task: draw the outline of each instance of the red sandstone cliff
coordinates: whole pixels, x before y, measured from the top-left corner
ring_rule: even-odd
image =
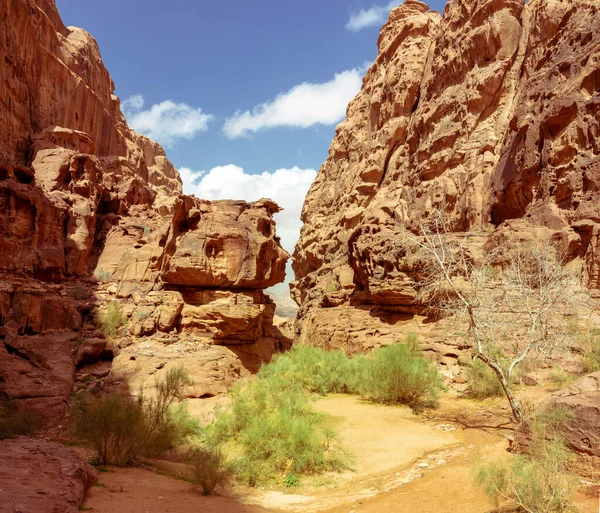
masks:
[[[273,326],[274,304],[262,291],[284,279],[287,255],[276,238],[273,216],[279,209],[270,199],[249,204],[239,201],[209,202],[181,195],[181,178],[159,145],[128,128],[95,40],[82,29],[64,27],[53,0],[0,0],[0,257],[0,399],[14,399],[19,406],[35,410],[44,419],[58,419],[64,412],[77,375],[99,380],[110,374],[110,360],[116,358],[112,371],[130,372],[133,380],[164,371],[171,365],[183,363],[197,380],[193,397],[211,396],[224,391],[248,368],[254,370],[283,343]],[[97,311],[113,299],[119,301],[127,321],[116,342],[107,341],[95,324]]]
[[[600,0],[496,0],[449,0],[442,17],[417,0],[408,0],[393,10],[379,37],[379,55],[364,77],[362,90],[349,106],[346,119],[338,127],[328,156],[306,198],[303,213],[304,228],[294,254],[292,294],[300,307],[296,328],[301,342],[358,350],[398,340],[406,331],[423,329],[414,289],[417,275],[398,236],[400,223],[414,229],[438,208],[444,210],[454,232],[471,232],[473,244],[481,249],[544,231],[573,256],[582,259],[590,287],[599,287],[600,155]],[[433,333],[426,348],[436,352],[441,363],[453,366],[465,348],[449,340],[448,333]]]

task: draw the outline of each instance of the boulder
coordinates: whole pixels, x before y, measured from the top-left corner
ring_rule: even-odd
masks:
[[[97,473],[74,449],[43,441],[24,438],[0,441],[0,507],[0,511],[8,513],[21,512],[52,513],[77,513],[85,497],[87,489],[92,486],[96,479]]]
[[[535,411],[532,416],[516,428],[514,445],[517,450],[525,450],[531,438],[532,424],[536,418],[541,417],[558,408],[567,410],[571,412],[571,418],[565,422],[561,422],[559,433],[566,441],[571,448],[578,453],[592,456],[596,458],[600,458],[600,371],[581,378],[565,389],[555,392],[542,403]]]

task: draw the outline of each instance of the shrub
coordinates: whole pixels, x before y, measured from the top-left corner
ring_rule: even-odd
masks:
[[[34,433],[36,428],[37,421],[32,413],[19,410],[14,404],[8,401],[0,401],[0,440],[12,438],[19,436],[28,436]]]
[[[116,395],[110,395],[95,399],[84,401],[78,405],[76,431],[78,436],[85,440],[95,452],[98,463],[103,464],[112,463],[118,465],[124,465],[132,461],[139,455],[138,442],[138,432],[142,432],[144,422],[141,404],[137,400]]]
[[[441,388],[441,380],[435,365],[422,357],[417,347],[415,335],[408,335],[403,343],[376,349],[368,356],[358,355],[350,359],[341,351],[327,351],[323,349],[300,345],[294,346],[289,352],[276,356],[271,363],[262,367],[258,374],[259,378],[271,381],[273,385],[281,387],[298,386],[309,392],[322,394],[333,393],[354,393],[378,402],[404,404],[419,408],[432,403],[436,399]]]
[[[499,397],[503,396],[504,392],[498,378],[491,368],[484,363],[480,359],[475,359],[472,366],[467,371],[468,393],[472,398],[481,399],[492,397]]]
[[[149,398],[141,391],[137,398],[114,395],[84,399],[76,407],[76,433],[94,449],[99,463],[106,464],[127,465],[142,455],[150,456],[159,454],[181,442],[188,436],[198,429],[197,425],[191,425],[188,414],[175,407],[175,403],[183,398],[182,393],[183,387],[190,383],[184,368],[178,367],[168,371],[164,380],[156,383],[157,392],[155,398]]]
[[[210,495],[219,487],[225,486],[231,477],[232,473],[230,466],[226,464],[225,457],[221,449],[213,447],[198,447],[191,450],[189,454],[189,460],[192,465],[192,482],[200,487],[203,495]]]
[[[99,282],[109,282],[113,281],[113,277],[111,273],[106,271],[102,268],[98,268],[94,273],[94,275]]]
[[[586,354],[584,363],[584,367],[585,373],[592,373],[600,371],[600,339],[594,337],[589,343],[589,348]]]
[[[205,433],[210,446],[228,444],[230,450],[240,455],[235,462],[235,470],[242,480],[253,486],[282,474],[313,474],[331,470],[337,470],[345,466],[345,455],[338,445],[335,432],[327,425],[326,418],[313,410],[306,392],[297,385],[289,384],[283,388],[270,380],[253,378],[240,382],[232,391],[232,408],[220,414],[215,424],[209,427]]]
[[[421,356],[417,349],[413,338],[408,338],[406,343],[396,344],[373,351],[369,357],[365,359],[360,378],[360,392],[362,396],[370,400],[383,403],[395,403],[407,405],[415,409],[431,406],[437,399],[442,386],[440,375],[434,363]]]
[[[83,286],[81,284],[77,284],[71,291],[71,294],[74,299],[79,300],[84,300],[89,299],[90,295],[89,291]]]
[[[572,376],[560,368],[557,367],[552,370],[548,376],[548,381],[560,387],[566,386],[573,380]]]
[[[294,345],[290,351],[275,356],[271,363],[263,366],[257,376],[262,379],[270,380],[275,384],[283,387],[289,384],[299,385],[306,391],[324,395],[330,393],[356,393],[358,369],[364,358],[357,357],[350,359],[341,351],[327,351],[323,349],[302,345]]]
[[[556,436],[559,432],[568,428],[575,419],[575,414],[572,409],[564,405],[555,405],[538,416],[536,420],[537,423],[536,428],[539,435],[549,433],[553,436]]]
[[[121,305],[118,301],[114,300],[109,302],[105,309],[101,310],[97,313],[97,323],[101,330],[108,336],[112,338],[117,336],[119,328],[125,324],[126,318],[122,311]]]
[[[553,434],[554,429],[548,424],[564,418],[563,412],[554,413],[554,417],[539,421],[533,427],[533,436],[529,455],[516,455],[511,462],[492,462],[479,467],[476,472],[476,481],[496,504],[502,501],[508,501],[522,510],[532,513],[566,513],[578,511],[574,504],[574,494],[579,479],[567,472],[567,468],[572,459],[572,455],[561,438]]]

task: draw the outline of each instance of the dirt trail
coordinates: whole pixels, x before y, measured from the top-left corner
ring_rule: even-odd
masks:
[[[433,511],[478,513],[487,511],[490,505],[486,498],[473,487],[470,472],[471,462],[481,447],[497,446],[495,450],[504,451],[506,440],[499,434],[477,433],[479,437],[474,437],[446,420],[451,413],[452,400],[443,402],[438,413],[446,413],[436,420],[415,415],[408,407],[375,405],[352,396],[332,395],[320,400],[316,405],[317,409],[334,417],[337,421],[336,427],[345,445],[354,455],[353,470],[336,476],[332,483],[324,486],[311,486],[310,480],[306,485],[286,492],[254,490],[244,497],[244,502],[283,511],[307,513],[327,511],[338,513],[353,511],[377,512],[394,511],[420,512],[424,497],[429,496]],[[432,486],[437,487],[434,492],[420,486],[414,501],[410,500],[412,484],[440,475],[441,471],[445,471]],[[454,487],[459,508],[455,510],[447,509],[448,487]],[[472,509],[464,509],[464,499],[474,504]]]
[[[352,451],[354,471],[302,479],[300,488],[256,489],[241,487],[234,489],[236,499],[228,497],[202,497],[192,485],[183,481],[139,469],[114,469],[114,473],[103,473],[100,477],[101,487],[93,487],[84,506],[97,513],[175,513],[193,511],[213,513],[261,513],[274,512],[311,513],[485,513],[493,506],[486,497],[473,483],[472,468],[476,461],[506,457],[507,437],[512,431],[500,429],[487,429],[480,426],[497,426],[507,422],[508,412],[501,400],[481,403],[445,396],[440,404],[440,408],[422,416],[416,416],[407,408],[368,404],[355,397],[335,395],[318,400],[317,409],[331,416],[346,447]],[[598,500],[578,495],[578,502],[582,513],[598,513]],[[465,429],[456,418],[474,428]]]

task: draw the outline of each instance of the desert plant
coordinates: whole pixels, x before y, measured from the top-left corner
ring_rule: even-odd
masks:
[[[98,268],[94,273],[94,275],[99,282],[108,282],[113,281],[113,277],[111,273],[106,271],[102,268]]]
[[[485,364],[478,359],[475,359],[471,367],[467,371],[468,393],[472,398],[481,399],[492,397],[501,397],[503,394],[503,389],[495,373]]]
[[[123,312],[119,301],[113,300],[107,304],[105,308],[98,311],[96,318],[97,323],[101,330],[108,336],[112,338],[117,337],[119,328],[125,324],[126,318]]]
[[[573,380],[573,376],[572,376],[559,367],[554,367],[551,371],[548,376],[548,381],[560,387],[563,387],[567,385]]]
[[[207,443],[213,447],[224,444],[228,445],[231,451],[239,455],[235,462],[235,469],[240,478],[251,485],[259,484],[284,473],[313,474],[342,468],[346,462],[344,453],[338,443],[336,434],[328,425],[326,418],[313,410],[307,394],[300,386],[291,384],[282,387],[270,380],[251,378],[241,382],[231,391],[232,405],[229,410],[221,412],[216,422],[206,430]]]
[[[415,409],[421,409],[434,403],[443,387],[440,375],[434,363],[424,358],[416,347],[415,339],[409,338],[406,343],[396,344],[378,349],[372,352],[365,361],[360,377],[360,392],[362,396],[374,401],[384,403],[395,403],[407,405]]]
[[[263,366],[258,373],[259,379],[269,380],[273,385],[281,388],[298,386],[308,392],[321,394],[336,393],[345,393],[358,394],[378,402],[406,404],[417,408],[432,403],[441,389],[441,379],[434,364],[422,357],[416,343],[416,335],[408,334],[403,343],[376,349],[368,356],[359,355],[349,358],[341,351],[328,351],[310,346],[296,345],[289,352],[276,356],[271,363]]]
[[[10,401],[0,401],[0,440],[12,438],[19,436],[29,436],[35,432],[37,424],[34,414],[20,410]]]
[[[128,397],[117,395],[107,395],[100,397],[84,397],[76,406],[76,434],[95,450],[97,459],[100,464],[126,465],[134,461],[141,455],[156,455],[184,440],[188,435],[197,430],[197,426],[190,427],[189,417],[174,407],[176,402],[181,400],[183,387],[190,382],[184,369],[179,367],[168,371],[164,380],[156,382],[157,393],[155,397],[149,398],[141,390],[138,397]]]
[[[561,439],[555,436],[548,440],[543,427],[537,426],[530,455],[515,455],[511,462],[491,462],[481,466],[476,471],[476,480],[490,498],[496,502],[506,501],[518,507],[520,511],[532,513],[566,513],[578,511],[574,505],[574,494],[577,484],[577,478],[566,471],[572,456]]]
[[[71,294],[74,299],[79,300],[85,300],[89,298],[90,294],[88,290],[83,286],[81,284],[77,284],[71,291]]]
[[[358,368],[362,365],[364,358],[357,357],[349,358],[341,351],[329,351],[319,348],[297,344],[290,351],[275,356],[271,362],[261,368],[258,374],[259,378],[269,380],[275,385],[284,387],[288,384],[299,385],[306,391],[324,395],[330,393],[354,393],[357,389]]]
[[[561,431],[568,428],[575,419],[575,414],[572,409],[564,405],[555,405],[538,415],[534,425],[535,433],[538,439],[541,436],[558,436]]]
[[[590,340],[586,351],[584,363],[584,369],[585,373],[592,373],[600,371],[600,339],[595,337]]]
[[[192,466],[192,470],[191,479],[193,483],[199,486],[203,495],[210,495],[218,488],[226,485],[232,476],[232,468],[227,464],[223,451],[217,447],[195,447],[190,452],[188,458]]]
[[[405,230],[404,235],[408,248],[413,247],[428,278],[421,283],[421,300],[439,315],[447,315],[466,320],[476,356],[494,372],[510,405],[514,419],[519,423],[524,419],[521,407],[512,390],[513,376],[518,366],[535,357],[546,357],[564,344],[568,337],[567,321],[575,303],[585,298],[585,291],[574,273],[557,254],[550,241],[540,244],[516,244],[503,254],[490,254],[482,261],[476,261],[468,251],[468,237],[447,236],[449,229],[440,211],[428,225],[421,224],[419,236]],[[497,358],[502,353],[505,362]]]

